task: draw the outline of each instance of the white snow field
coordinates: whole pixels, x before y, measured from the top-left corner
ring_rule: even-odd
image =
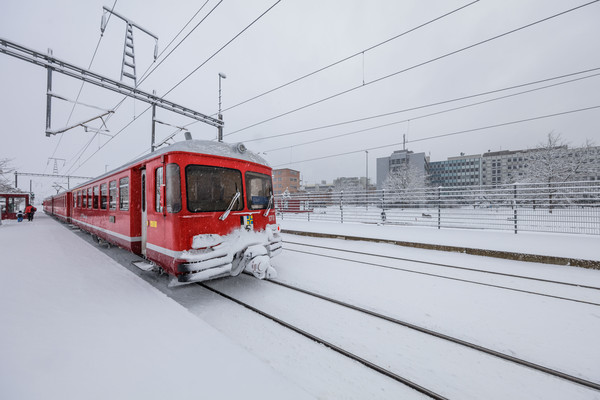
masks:
[[[268,366],[175,302],[43,213],[38,213],[33,222],[4,221],[0,229],[0,269],[2,276],[0,292],[0,398],[5,399],[237,399],[307,399],[312,397]]]
[[[121,249],[103,250],[91,244],[90,236],[70,231],[69,227],[40,214],[32,223],[7,221],[0,228],[0,263],[4,278],[0,292],[0,399],[127,398],[293,399],[298,398],[341,399],[419,399],[427,397],[195,284],[169,288],[169,279],[128,266],[127,256],[114,256]],[[600,305],[600,290],[533,281],[381,257],[399,257],[600,287],[600,271],[566,266],[532,263],[403,247],[381,243],[317,238],[284,234],[284,252],[273,259],[279,280],[396,318],[600,384],[600,348],[596,342],[600,327]],[[451,399],[600,399],[599,391],[336,306],[246,275],[207,282],[210,286],[249,303]],[[412,241],[593,260],[599,260],[599,237],[579,235],[523,234],[367,225],[283,221],[284,229]],[[302,244],[330,247],[340,250],[309,248]],[[534,291],[555,297],[519,292],[511,289]],[[383,264],[394,269],[380,268],[369,264]],[[351,251],[360,251],[376,255],[359,255]],[[559,297],[581,300],[589,303],[564,300]]]

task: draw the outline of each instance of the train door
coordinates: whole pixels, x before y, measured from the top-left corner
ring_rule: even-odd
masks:
[[[146,170],[142,168],[141,175],[141,225],[142,229],[141,246],[141,251],[143,256],[146,256],[147,230],[147,212],[146,201],[147,197],[146,194]]]

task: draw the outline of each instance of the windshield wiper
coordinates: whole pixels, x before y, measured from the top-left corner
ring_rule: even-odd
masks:
[[[269,212],[272,207],[274,197],[273,194],[271,194],[267,208],[263,216],[266,217],[268,216]]]
[[[236,202],[239,198],[241,194],[240,194],[239,190],[238,192],[236,192],[228,207],[224,213],[219,217],[219,220],[224,220],[228,217]]]

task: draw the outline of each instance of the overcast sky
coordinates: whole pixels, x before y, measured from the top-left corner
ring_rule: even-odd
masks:
[[[273,167],[299,169],[306,184],[343,176],[365,176],[367,149],[370,178],[375,181],[375,160],[401,148],[404,134],[410,151],[427,153],[433,162],[457,155],[530,148],[543,141],[549,132],[557,132],[572,146],[582,145],[588,138],[600,145],[600,108],[485,129],[480,128],[600,106],[600,81],[599,70],[514,89],[430,107],[423,106],[593,69],[600,68],[600,1],[492,40],[493,38],[588,2],[576,0],[482,0],[469,5],[470,0],[409,1],[385,0],[268,0],[210,0],[168,48],[169,44],[203,5],[203,1],[76,0],[4,1],[0,15],[0,38],[46,53],[49,47],[57,58],[87,69],[98,44],[91,71],[119,80],[125,31],[125,22],[111,17],[102,39],[99,32],[103,5],[112,8],[159,37],[160,64],[139,87],[169,100],[211,116],[218,111],[218,73],[223,71],[222,98],[226,142],[244,142],[252,150],[263,153]],[[0,53],[0,111],[1,127],[0,158],[10,158],[19,172],[53,173],[55,157],[60,174],[95,176],[125,163],[149,150],[152,119],[146,103],[127,99],[106,122],[112,137],[86,132],[80,127],[50,138],[45,136],[46,104],[46,69]],[[99,110],[81,105],[74,107],[72,103],[53,99],[52,128],[57,129],[97,115]],[[195,139],[215,140],[217,128],[159,109],[157,119],[175,126],[187,126]],[[78,101],[105,109],[113,109],[124,97],[86,83]],[[138,77],[151,67],[155,40],[136,28],[134,38]],[[55,72],[52,91],[70,99],[77,98],[82,82]],[[61,180],[31,178],[38,197],[52,193],[52,184]],[[237,104],[354,55],[347,60],[242,105]],[[160,124],[156,130],[159,141],[174,132],[174,128]],[[211,56],[277,2],[275,6],[210,60]],[[584,79],[505,98],[496,98],[574,79]],[[459,10],[413,31],[407,31],[464,6]],[[207,18],[171,53],[172,49],[210,12]],[[29,178],[23,177],[18,186],[29,190]],[[492,101],[452,111],[444,111],[486,100]],[[409,32],[380,46],[373,47],[405,32]],[[469,132],[435,138],[426,138],[464,131]],[[364,121],[339,125],[359,118]]]

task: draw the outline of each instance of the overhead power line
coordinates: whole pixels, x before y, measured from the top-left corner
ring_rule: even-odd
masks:
[[[242,34],[259,20],[270,11],[278,4],[282,1],[278,0],[270,7],[260,15],[242,30],[226,43],[212,55],[202,63],[198,66],[185,77],[171,88],[170,90],[165,93],[165,96],[171,92],[185,81],[190,77],[198,70],[219,53]]]
[[[187,79],[194,73],[203,66],[215,56],[224,49],[253,25],[277,5],[282,0],[279,0],[270,7],[255,19],[248,25],[208,58],[177,84],[168,91],[160,98],[161,100]],[[148,106],[144,111],[127,124],[120,130],[116,133],[106,142],[76,168],[75,171],[88,161],[104,147],[121,133],[136,120],[152,108]],[[90,145],[88,144],[86,147]]]
[[[204,16],[184,38],[157,64],[156,64],[153,69],[151,65],[144,73],[137,87],[152,74],[191,34],[209,17],[212,13],[224,0],[221,0]],[[185,25],[180,31],[167,46],[159,56],[160,57],[181,33],[189,24],[194,17],[205,7],[209,0],[207,0],[194,15]],[[149,73],[148,71],[152,68],[152,69]]]
[[[82,90],[85,84],[85,81],[82,81],[74,104],[70,112],[69,116],[65,125],[68,126],[78,102],[82,92]],[[103,32],[101,32],[100,38],[99,38],[95,49],[87,69],[90,69],[94,61],[103,37]],[[59,139],[51,156],[54,157],[61,143],[63,135],[60,135]],[[111,11],[114,9],[118,0],[115,0],[111,9]],[[110,20],[111,14],[109,14],[106,24],[107,25]]]
[[[437,17],[383,41],[337,61],[307,74],[262,93],[239,103],[224,109],[223,111],[227,111],[276,91],[328,69],[358,56],[363,55],[367,52],[390,42],[424,27],[442,19],[470,6],[480,1],[476,0]]]
[[[461,48],[444,54],[401,70],[351,88],[297,108],[277,115],[245,127],[224,135],[229,136],[251,128],[291,114],[321,103],[343,95],[372,84],[377,83],[406,72],[417,68],[465,51],[520,31],[569,13],[598,2],[599,0],[592,1],[550,16],[519,27],[489,38]]]
[[[290,165],[336,157],[368,151],[381,149],[383,148],[401,145],[405,143],[412,143],[429,140],[469,133],[518,124],[548,118],[597,109],[600,109],[600,105],[594,106],[545,115],[524,119],[507,122],[481,127],[442,134],[411,140],[407,140],[402,142],[390,143],[383,145],[357,150],[319,157],[275,165],[274,168],[280,167],[286,165]]]
[[[600,76],[600,73],[594,74],[569,80],[510,94],[443,110],[415,117],[408,118],[402,120],[350,132],[297,144],[271,149],[265,150],[267,153],[284,149],[306,145],[347,136],[407,122],[471,107],[533,92],[571,83],[590,78]],[[593,69],[529,83],[477,94],[458,98],[417,107],[401,110],[372,117],[368,117],[353,121],[351,122],[362,121],[383,116],[387,116],[395,114],[444,104],[508,90],[566,77],[587,72],[600,70],[600,67]],[[263,139],[256,139],[245,141],[246,143],[257,140],[264,140],[264,139],[291,135],[301,132],[311,131],[324,128],[320,127],[307,130],[271,136]],[[325,127],[333,127],[342,125],[349,122],[332,124]]]

